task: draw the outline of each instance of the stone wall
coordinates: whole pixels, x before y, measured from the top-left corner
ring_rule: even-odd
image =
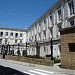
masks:
[[[71,28],[66,28],[61,30],[60,33],[61,31],[61,66],[65,68],[71,69],[75,69],[75,52],[70,52],[69,45],[69,43],[75,43],[75,27],[69,27]]]

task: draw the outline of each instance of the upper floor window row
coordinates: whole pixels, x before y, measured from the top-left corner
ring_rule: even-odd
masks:
[[[0,32],[0,37],[3,37],[4,32]],[[5,32],[5,36],[8,36],[10,34],[7,32]],[[15,37],[17,38],[19,34],[17,33],[15,33]],[[12,33],[11,31],[10,36],[13,36],[13,32]],[[24,34],[20,33],[20,37],[24,36],[22,35]]]

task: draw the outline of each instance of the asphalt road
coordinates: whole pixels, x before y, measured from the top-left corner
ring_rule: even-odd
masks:
[[[43,70],[39,68],[40,69],[35,68],[35,66],[34,65],[28,66],[29,65],[20,64],[20,62],[17,62],[17,64],[14,60],[13,62],[10,60],[11,61],[7,60],[0,59],[0,75],[70,75],[68,74],[62,74],[50,71]]]
[[[30,74],[26,74],[16,70],[8,67],[5,67],[0,65],[0,75],[28,75]]]

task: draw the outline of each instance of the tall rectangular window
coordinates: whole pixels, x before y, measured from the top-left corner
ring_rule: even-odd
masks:
[[[59,9],[58,12],[58,21],[61,21],[61,9]]]
[[[22,43],[22,40],[20,40],[20,43]]]
[[[60,30],[62,27],[61,23],[60,25],[57,25],[57,37],[61,36],[60,35]]]
[[[68,6],[70,15],[74,14],[74,7],[73,0],[71,0],[68,2]]]
[[[44,38],[42,39],[46,39],[46,30],[43,31]]]
[[[72,21],[68,21],[70,22],[70,26],[74,26],[74,20],[70,20]]]
[[[19,37],[18,36],[18,33],[15,33],[15,38]]]
[[[2,44],[2,39],[0,39],[0,44]]]
[[[20,33],[20,37],[22,37],[22,33]]]
[[[37,40],[37,35],[35,35],[35,40]]]
[[[54,16],[50,15],[50,25],[53,25],[53,17]]]
[[[46,18],[44,21],[44,24],[46,24]]]
[[[13,36],[13,33],[11,31],[10,36]]]
[[[18,40],[16,38],[15,43],[18,43]]]
[[[3,32],[0,32],[0,37],[3,37]]]
[[[8,39],[5,39],[5,44],[9,43],[8,42]]]
[[[39,40],[41,40],[41,33],[39,33]]]
[[[6,31],[5,36],[8,36],[8,32],[7,33]]]

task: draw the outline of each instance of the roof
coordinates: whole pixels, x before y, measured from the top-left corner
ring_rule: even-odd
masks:
[[[17,31],[26,32],[26,29],[21,29],[13,28],[1,27],[0,28],[2,30],[8,30]]]
[[[27,31],[30,30],[31,26],[32,27],[42,20],[46,18],[46,16],[50,14],[54,9],[55,7],[56,9],[56,5],[57,7],[62,0],[59,0],[51,7],[39,18],[30,26],[27,28]]]

